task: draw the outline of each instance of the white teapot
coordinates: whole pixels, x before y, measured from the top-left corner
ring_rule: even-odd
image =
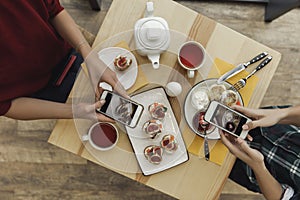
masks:
[[[134,35],[137,51],[140,55],[145,56],[147,55],[148,59],[152,62],[153,69],[159,69],[159,64],[160,54],[168,48],[170,43],[170,34],[168,24],[164,18],[158,17],[153,16],[154,7],[153,6],[153,2],[147,2],[146,7],[145,16],[137,21],[134,28]]]

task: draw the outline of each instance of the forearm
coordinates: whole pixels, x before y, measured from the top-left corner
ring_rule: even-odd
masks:
[[[279,122],[279,123],[286,124],[292,124],[298,126],[300,126],[300,106],[295,106],[293,107],[285,108],[278,112],[282,112],[283,114],[282,118]]]
[[[91,47],[90,46],[82,34],[77,25],[72,18],[65,9],[56,16],[52,19],[52,23],[55,28],[62,37],[74,48],[84,57],[82,58],[86,58],[91,51]]]
[[[25,120],[46,119],[68,119],[73,118],[72,109],[72,105],[42,100],[30,98],[24,98],[19,98],[14,100],[9,110],[5,115],[5,116],[16,119]]]
[[[84,37],[76,24],[69,14],[68,14],[66,10],[64,10],[61,12],[56,16],[52,19],[52,23],[60,35],[71,45],[82,55],[85,60],[85,63],[89,73],[89,75],[93,84],[93,85],[97,85],[100,79],[107,68],[107,67],[98,57],[97,53],[92,51],[92,49]]]
[[[262,166],[257,166],[252,168],[255,174],[256,179],[258,183],[262,193],[265,197],[268,200],[279,200],[283,192],[282,188],[280,184],[270,173],[263,164]]]

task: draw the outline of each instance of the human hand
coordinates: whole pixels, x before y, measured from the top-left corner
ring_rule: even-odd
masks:
[[[248,164],[252,169],[255,168],[264,166],[264,157],[260,152],[255,149],[252,149],[246,142],[246,141],[239,137],[235,137],[227,133],[221,132],[220,134],[223,144],[228,148],[230,152],[241,160]]]
[[[245,130],[249,130],[253,129],[257,127],[266,127],[274,125],[280,121],[282,117],[282,112],[281,114],[280,109],[252,109],[243,107],[241,106],[236,105],[232,106],[232,108],[237,111],[242,113],[253,120],[254,121],[249,122],[243,126],[244,131]]]
[[[95,111],[98,109],[102,107],[104,105],[105,101],[106,100],[102,100],[97,102],[93,104],[84,103],[80,103],[76,105],[73,105],[73,107],[74,115],[73,113],[74,118],[90,119],[93,120],[104,122],[109,122],[114,123],[114,120],[110,118],[109,118],[104,115]]]
[[[112,86],[114,90],[117,93],[126,98],[130,98],[129,97],[126,91],[118,79],[115,72],[110,69],[100,58],[99,60],[98,54],[94,51],[93,51],[85,58],[85,63],[88,69],[92,84],[96,90],[97,93],[98,87],[100,82],[105,82]]]

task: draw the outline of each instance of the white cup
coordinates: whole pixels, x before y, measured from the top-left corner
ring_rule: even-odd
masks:
[[[88,134],[82,136],[82,141],[88,141],[92,147],[98,150],[102,151],[106,151],[111,149],[116,146],[117,143],[119,138],[119,134],[117,129],[113,124],[105,122],[97,122],[91,126],[88,132]]]
[[[195,71],[202,67],[204,65],[206,56],[205,53],[205,48],[199,43],[195,41],[190,41],[183,43],[179,49],[178,56],[178,61],[181,66],[182,67],[187,70],[187,74],[189,78],[193,78],[195,75]]]

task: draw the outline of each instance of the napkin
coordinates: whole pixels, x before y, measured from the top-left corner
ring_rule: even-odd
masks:
[[[221,166],[228,152],[228,150],[226,146],[224,146],[220,140],[209,140],[210,156],[210,161],[215,163]],[[214,61],[214,65],[209,73],[209,77],[207,78],[217,78],[221,76],[221,75],[234,68],[235,68],[235,66],[224,61],[218,58],[217,57]],[[259,79],[255,75],[246,81],[248,82],[247,83],[245,87],[239,90],[240,93],[242,97],[244,104],[245,108],[249,103],[250,99],[256,86]],[[195,136],[195,137],[192,142],[188,148],[189,152],[200,157],[204,157],[204,149],[203,151],[204,145],[204,140],[203,138],[199,136]],[[245,70],[227,80],[228,82],[232,84],[236,83],[239,79],[246,77],[249,73]]]

